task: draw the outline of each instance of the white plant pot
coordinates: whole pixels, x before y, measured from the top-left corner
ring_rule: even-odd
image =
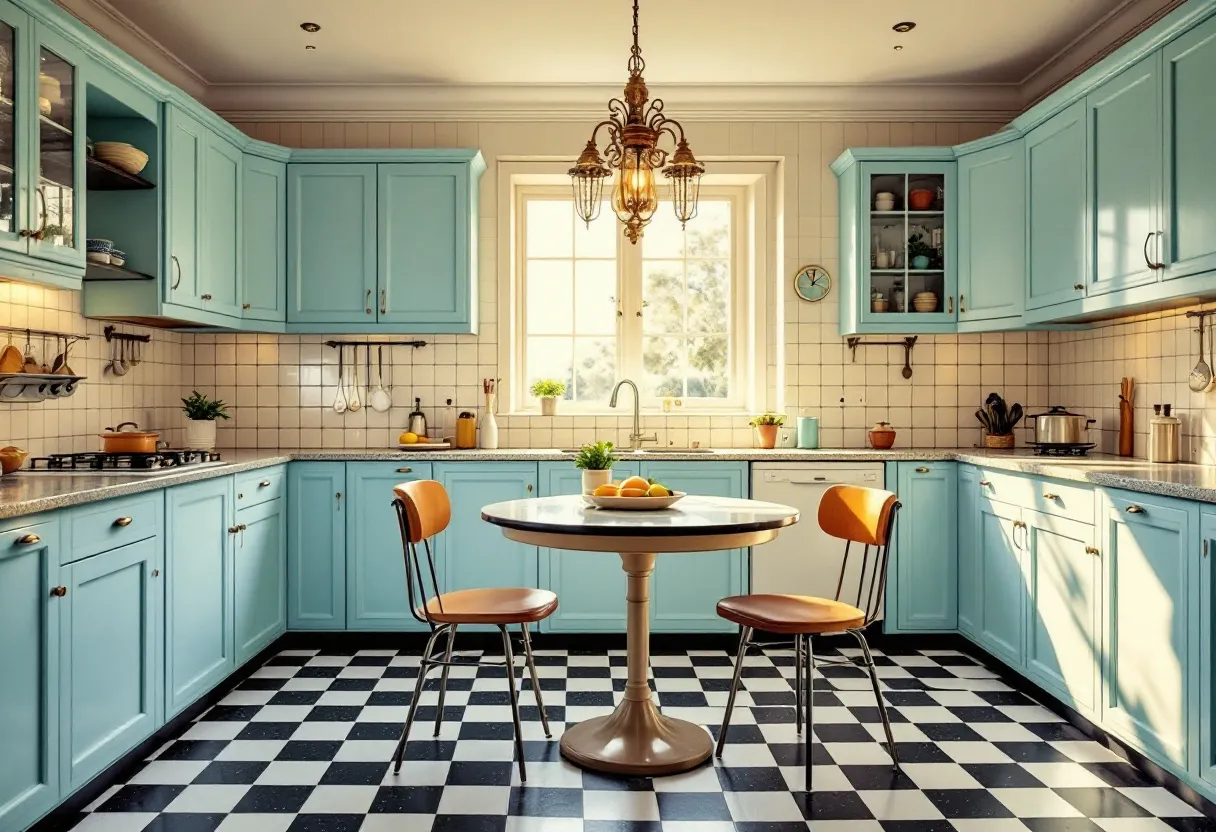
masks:
[[[591,493],[598,487],[612,482],[612,473],[611,469],[584,469],[582,472],[582,490],[585,495]]]
[[[543,397],[540,399],[541,407],[541,414],[544,416],[552,416],[556,415],[557,407],[557,401],[556,397]]]
[[[186,428],[185,447],[192,450],[214,450],[216,443],[216,422],[212,420],[188,420]]]

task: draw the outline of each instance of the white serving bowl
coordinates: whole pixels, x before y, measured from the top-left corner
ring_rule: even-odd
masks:
[[[642,511],[667,509],[687,494],[684,492],[673,491],[669,497],[628,497],[583,495],[585,501],[601,509]]]

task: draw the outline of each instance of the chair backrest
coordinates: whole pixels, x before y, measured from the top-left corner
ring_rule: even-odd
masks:
[[[835,485],[826,490],[819,504],[818,523],[826,534],[847,541],[834,600],[847,602],[864,611],[866,625],[876,619],[883,607],[890,547],[897,513],[901,506],[895,494],[884,490],[850,485]],[[854,543],[862,545],[862,557],[855,596],[843,599],[845,576],[850,564],[850,551]]]
[[[403,545],[408,601],[411,614],[418,621],[433,626],[427,607],[428,599],[435,597],[442,611],[442,600],[430,540],[449,525],[451,517],[450,501],[446,491],[439,482],[430,479],[398,484],[393,490],[395,497],[393,504],[398,516]],[[418,552],[420,542],[425,552],[427,571],[422,570]],[[430,590],[426,586],[426,578],[429,574]]]

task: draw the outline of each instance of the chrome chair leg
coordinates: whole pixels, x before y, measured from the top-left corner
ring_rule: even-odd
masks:
[[[435,737],[439,736],[442,723],[450,666],[452,659],[455,638],[458,625],[452,624],[448,632],[446,648],[443,661],[437,711],[434,732]]]
[[[523,640],[523,645],[525,650],[526,662],[530,675],[531,681],[545,736],[551,739],[551,734],[548,721],[546,709],[543,702],[542,695],[533,655],[527,623],[520,623]]]
[[[505,660],[505,668],[508,684],[513,716],[515,745],[520,775],[521,783],[526,782],[525,765],[518,697],[514,677],[514,657],[509,634],[505,625],[500,625],[499,628],[502,636]]]
[[[803,728],[803,641],[803,635],[795,635],[794,644],[795,668],[796,678],[795,682],[796,712],[796,733],[801,735]]]
[[[887,747],[893,763],[893,769],[900,772],[900,767],[892,730],[885,702],[882,696],[874,662],[867,642],[862,632],[858,630],[850,630],[860,644],[871,681],[887,740]]]
[[[812,790],[812,754],[814,733],[813,728],[813,680],[815,663],[813,649],[813,637],[808,633],[804,638],[804,647],[807,660],[805,672],[805,687],[806,721],[804,733],[805,747],[805,791],[809,794]]]
[[[752,627],[742,627],[732,683],[729,694],[717,744],[715,754],[719,759],[722,755],[740,681],[743,663],[753,631]]]
[[[395,750],[393,771],[395,775],[400,772],[407,740],[420,700],[426,674],[432,665],[431,655],[438,637],[448,630],[446,626],[440,626],[435,629],[429,638],[422,656],[415,688],[400,739]]]

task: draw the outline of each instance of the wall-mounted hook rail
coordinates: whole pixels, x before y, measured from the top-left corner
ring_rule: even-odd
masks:
[[[111,342],[115,340],[129,342],[149,343],[151,340],[151,335],[139,335],[131,333],[125,333],[117,331],[115,325],[108,325],[102,331],[107,342]]]
[[[850,349],[853,363],[856,363],[856,348],[867,346],[902,346],[905,351],[905,362],[902,372],[903,378],[910,379],[913,374],[910,358],[912,350],[918,340],[918,336],[909,336],[899,341],[884,341],[880,342],[872,341],[866,342],[859,336],[851,336],[846,338],[846,345]]]
[[[90,336],[47,330],[33,329],[25,327],[5,326],[0,326],[0,332],[19,334],[24,333],[29,340],[32,336],[62,338],[66,339],[73,343],[84,340],[90,340]]]
[[[421,348],[426,346],[428,342],[424,340],[398,341],[388,340],[326,340],[323,345],[332,348],[357,347],[388,346],[410,346],[416,348]]]

